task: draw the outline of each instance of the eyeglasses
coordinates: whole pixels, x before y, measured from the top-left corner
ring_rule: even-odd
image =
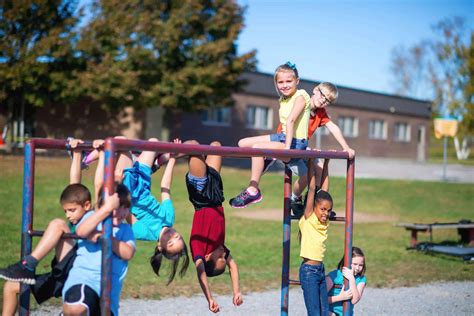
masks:
[[[324,104],[330,104],[331,102],[329,100],[321,90],[318,86],[318,90],[321,96],[322,96],[324,100]]]

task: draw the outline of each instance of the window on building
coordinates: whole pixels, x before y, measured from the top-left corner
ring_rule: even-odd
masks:
[[[246,118],[246,127],[250,128],[271,130],[273,127],[273,112],[271,108],[264,106],[258,106],[250,105],[247,107]]]
[[[229,107],[225,107],[223,108],[215,108],[209,109],[202,111],[202,123],[206,125],[211,125],[230,126],[231,124],[231,108]]]
[[[358,121],[359,120],[354,117],[346,116],[340,116],[338,119],[338,125],[340,129],[344,136],[353,138],[358,136]]]
[[[404,142],[410,142],[411,138],[410,136],[411,132],[410,125],[406,123],[397,123],[395,124],[394,135],[394,139],[395,141]]]
[[[369,138],[374,139],[386,139],[387,137],[387,126],[385,121],[383,120],[370,120],[369,123]]]
[[[316,135],[319,134],[323,136],[325,136],[330,134],[329,129],[325,126],[320,126],[322,127],[318,127],[315,132]]]

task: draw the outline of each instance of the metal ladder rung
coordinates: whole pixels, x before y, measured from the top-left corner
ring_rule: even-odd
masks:
[[[83,238],[74,233],[63,233],[63,236],[62,234],[61,239],[86,239],[88,238]],[[40,230],[41,231],[35,230],[28,230],[28,234],[31,236],[36,237],[40,237],[44,235],[44,231]]]

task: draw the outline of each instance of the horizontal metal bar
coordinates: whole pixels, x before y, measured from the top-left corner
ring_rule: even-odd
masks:
[[[62,150],[60,149],[66,150],[67,148],[67,142],[66,140],[54,139],[36,138],[32,138],[27,141],[27,142],[34,143],[35,147],[35,149],[57,149]],[[80,150],[89,150],[93,149],[92,144],[93,146],[93,142],[89,140],[84,140],[84,142],[79,144],[78,144],[76,148]]]
[[[88,239],[78,236],[77,234],[71,233],[63,233],[61,237],[61,239]],[[29,230],[28,233],[31,236],[36,237],[40,237],[44,235],[44,231],[33,230]]]
[[[221,146],[200,145],[188,144],[177,144],[169,142],[155,142],[139,140],[134,140],[111,138],[105,139],[114,144],[115,150],[120,151],[130,150],[147,151],[155,151],[175,153],[181,153],[191,155],[219,155],[225,157],[235,157],[246,158],[251,156],[287,158],[321,158],[344,159],[349,159],[348,153],[343,151],[300,150],[266,149],[245,148]]]
[[[292,285],[301,285],[300,281],[298,280],[289,280],[289,284]]]
[[[345,222],[345,217],[333,217],[329,218],[330,221],[339,222]],[[291,219],[294,220],[298,220],[302,217],[298,217],[294,215],[291,215]]]

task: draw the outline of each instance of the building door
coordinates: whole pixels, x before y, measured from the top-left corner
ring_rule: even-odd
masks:
[[[420,161],[425,161],[426,159],[426,153],[426,130],[425,126],[419,126],[418,130],[417,141],[417,160]]]

